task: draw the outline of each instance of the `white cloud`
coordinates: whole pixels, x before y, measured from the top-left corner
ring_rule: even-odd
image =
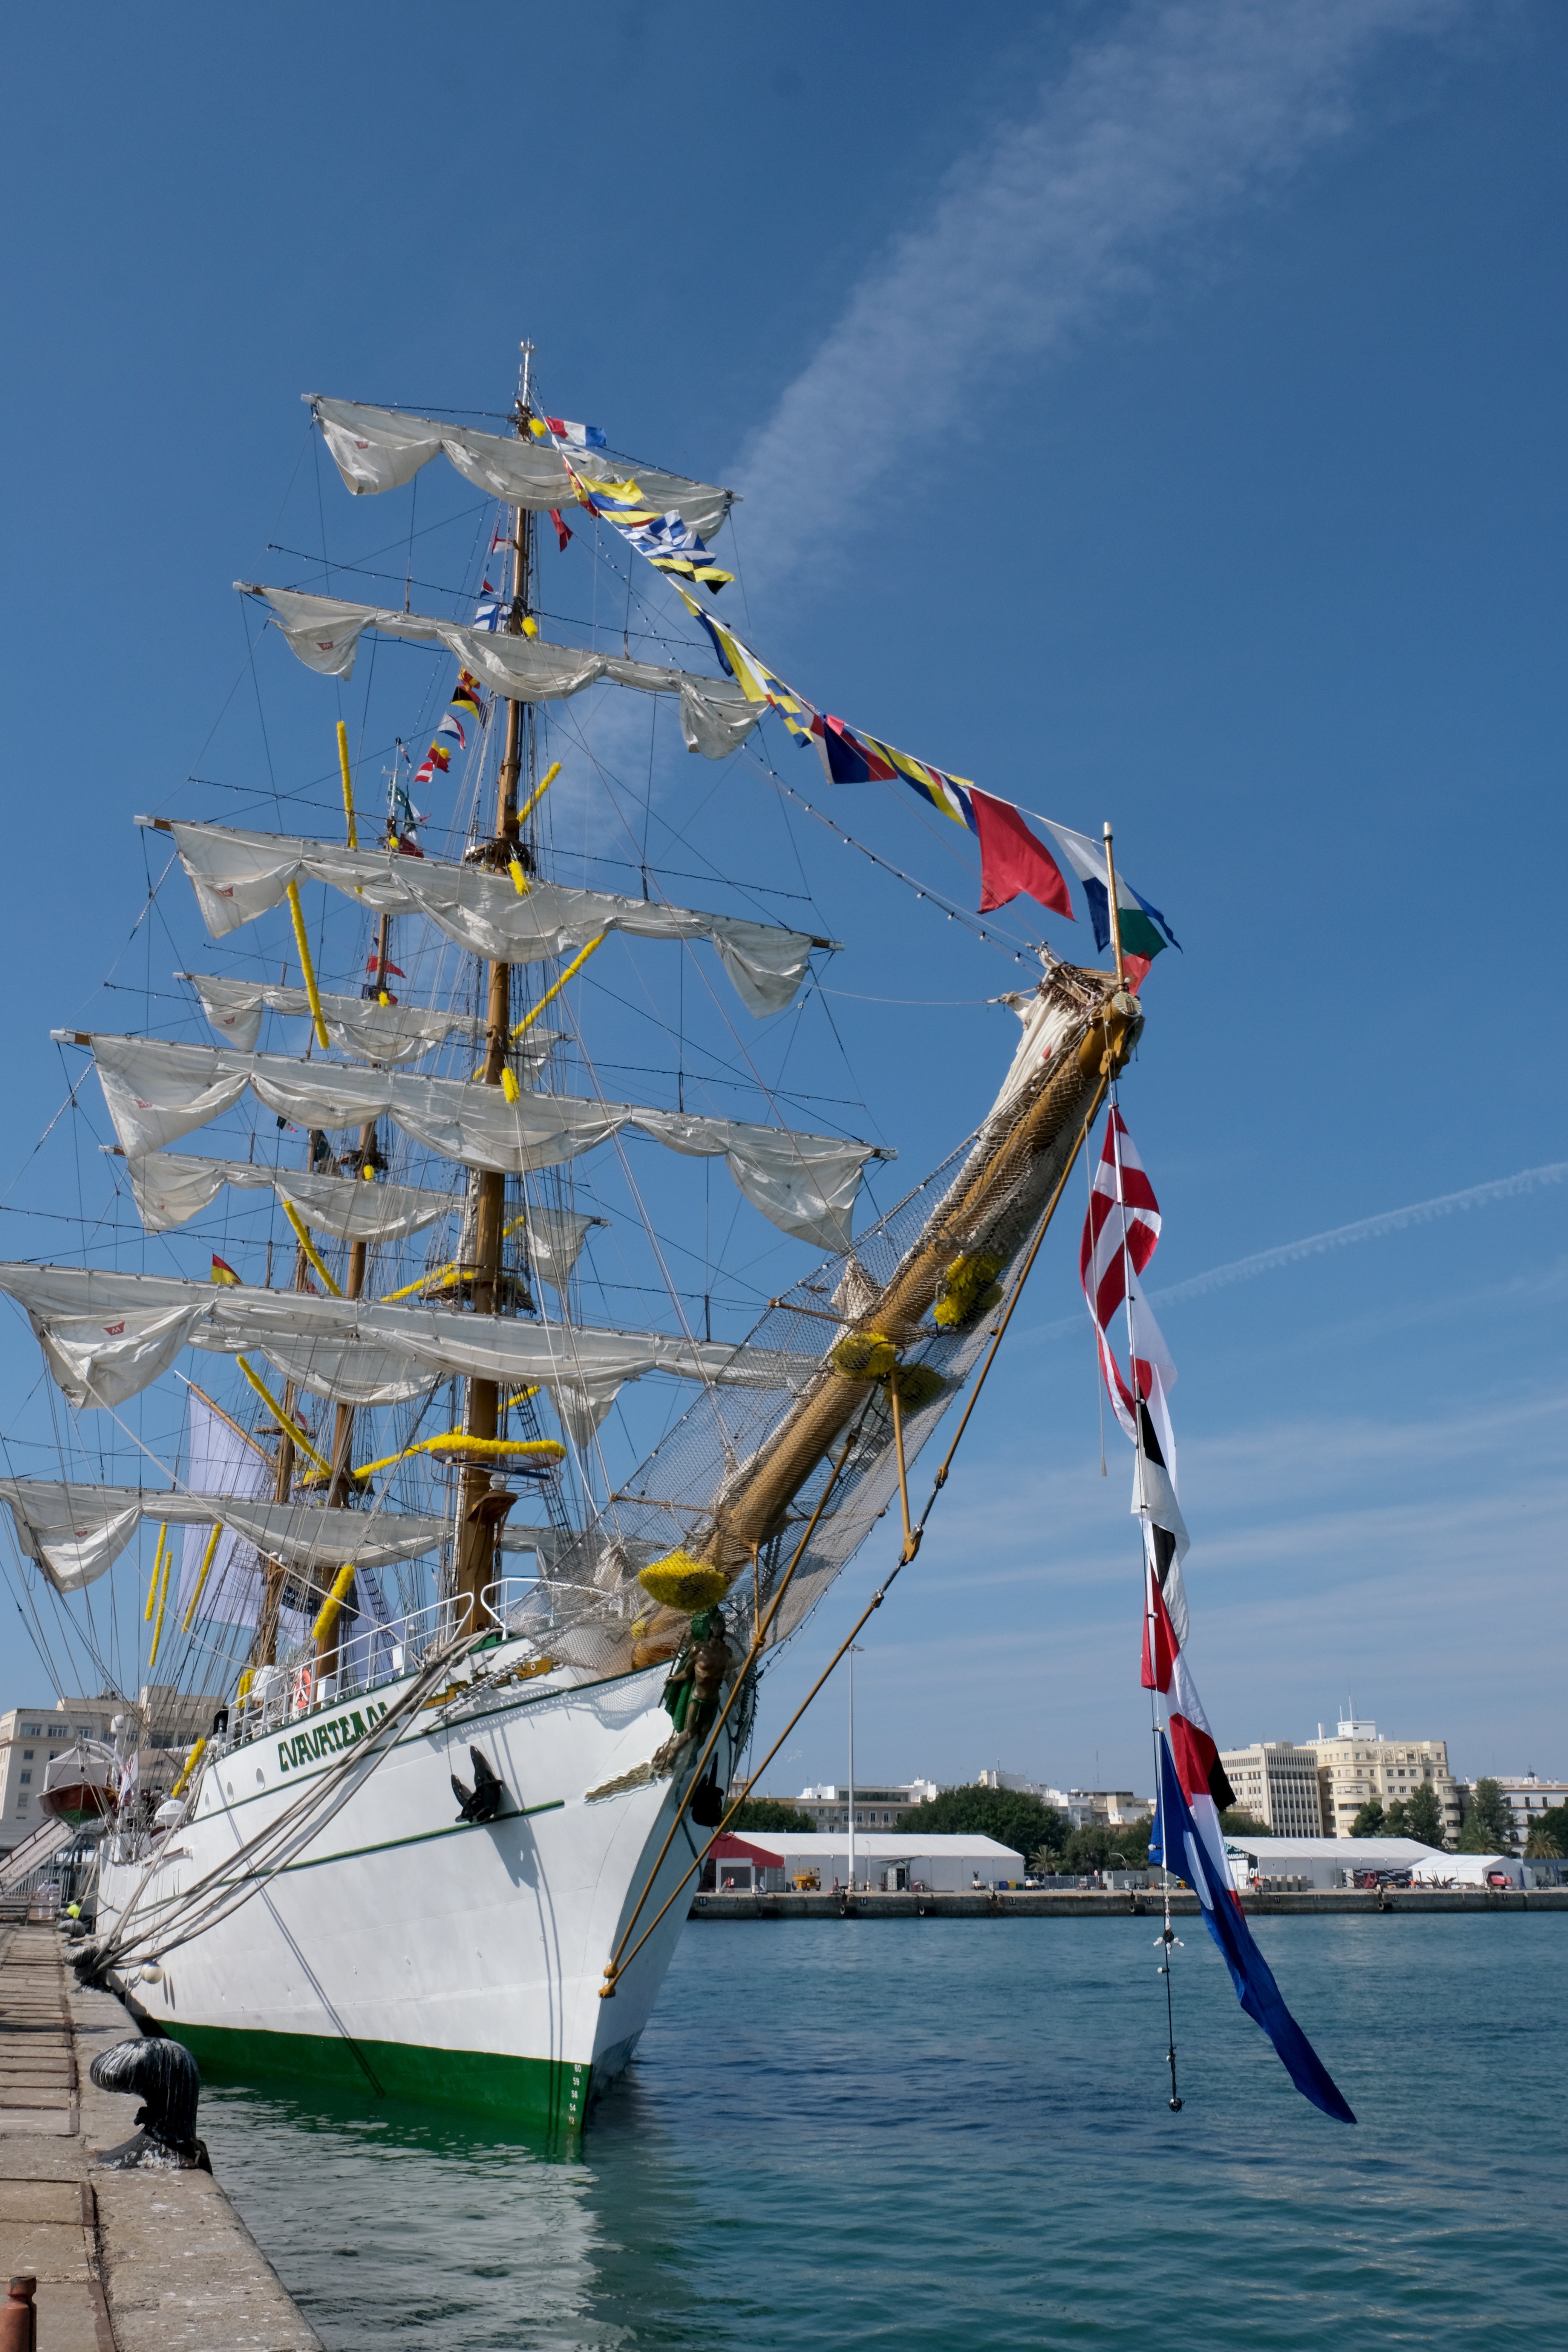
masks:
[[[1310,152],[1351,127],[1352,79],[1391,37],[1438,32],[1456,14],[1460,0],[1174,0],[1131,7],[1116,31],[1084,47],[1025,120],[1002,127],[951,171],[929,220],[900,236],[856,288],[837,324],[742,451],[730,476],[744,489],[748,567],[772,576],[842,528],[844,519],[911,449],[957,422],[962,406],[1010,362],[1061,354],[1114,303],[1144,286],[1173,244],[1297,168]]]

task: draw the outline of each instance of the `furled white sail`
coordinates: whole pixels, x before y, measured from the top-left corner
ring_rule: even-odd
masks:
[[[51,1482],[10,1478],[0,1480],[0,1498],[11,1506],[20,1550],[43,1568],[58,1591],[67,1593],[80,1590],[105,1573],[135,1534],[143,1512],[137,1490],[85,1486]]]
[[[510,1104],[501,1089],[458,1080],[132,1037],[95,1034],[91,1041],[107,1106],[128,1158],[157,1151],[235,1106],[248,1085],[266,1108],[300,1125],[337,1129],[386,1116],[418,1143],[465,1166],[513,1174],[563,1163],[630,1127],[684,1156],[721,1156],[741,1192],[782,1231],[828,1251],[846,1247],[862,1171],[876,1148],[856,1141],[686,1113],[570,1096],[523,1092]]]
[[[342,1050],[372,1062],[394,1066],[416,1059],[453,1038],[482,1042],[486,1025],[482,1015],[415,1004],[380,1004],[377,1001],[323,992],[318,997],[330,1038]],[[181,973],[195,989],[207,1021],[227,1042],[242,1051],[253,1051],[258,1041],[263,1013],[268,1009],[286,1017],[310,1017],[310,999],[302,988],[209,975]],[[530,1057],[542,1062],[561,1032],[531,1031],[527,1045]]]
[[[216,1520],[255,1548],[300,1567],[354,1564],[373,1568],[415,1558],[437,1547],[451,1535],[449,1521],[431,1516],[328,1508],[304,1501],[281,1504],[227,1495],[102,1486],[11,1477],[0,1479],[0,1499],[11,1507],[21,1550],[40,1564],[61,1592],[79,1590],[105,1573],[133,1537],[142,1517],[205,1531]],[[515,1534],[534,1542],[533,1533],[519,1528]]]
[[[147,1231],[164,1231],[180,1225],[207,1208],[226,1185],[242,1189],[271,1189],[279,1200],[293,1205],[306,1223],[346,1240],[382,1243],[401,1239],[464,1207],[463,1196],[407,1186],[366,1182],[363,1179],[268,1169],[243,1161],[152,1151],[128,1157],[127,1166],[136,1202]]]
[[[750,1011],[760,1017],[787,1007],[805,975],[812,949],[837,943],[779,926],[537,880],[520,898],[508,877],[485,869],[241,829],[177,821],[169,825],[209,932],[219,938],[282,903],[289,882],[313,877],[360,898],[376,913],[423,915],[469,952],[514,964],[572,954],[608,929],[634,938],[671,940],[710,939],[732,983]]]
[[[310,1293],[208,1284],[112,1270],[0,1264],[0,1288],[25,1307],[55,1380],[78,1408],[119,1403],[160,1376],[186,1344],[220,1354],[257,1349],[313,1392],[353,1403],[398,1402],[447,1378],[471,1377],[515,1385],[624,1381],[656,1372],[723,1385],[801,1390],[817,1370],[816,1358],[648,1332],[630,1332],[452,1312],[451,1308],[321,1297]]]
[[[650,694],[691,695],[707,720],[724,729],[688,743],[710,758],[722,758],[744,741],[767,708],[721,679],[625,656],[560,646],[552,641],[248,582],[235,583],[239,592],[262,597],[271,606],[280,633],[298,658],[316,674],[345,680],[353,676],[361,635],[368,629],[405,643],[439,644],[502,698],[528,703],[569,698],[603,680]]]
[[[346,1240],[382,1243],[401,1239],[466,1206],[466,1197],[407,1186],[366,1182],[350,1178],[259,1168],[248,1162],[151,1151],[126,1160],[134,1196],[147,1231],[171,1230],[207,1209],[226,1184],[243,1189],[269,1189],[295,1208],[306,1223]],[[606,1221],[584,1213],[531,1204],[523,1212],[531,1262],[541,1276],[564,1293],[589,1228]]]
[[[306,395],[347,488],[355,495],[374,494],[405,486],[427,461],[443,452],[466,480],[509,504],[538,511],[571,505],[576,495],[563,459],[553,448],[536,440],[498,436],[405,414],[316,395]],[[734,496],[731,491],[591,450],[573,451],[572,467],[584,479],[597,482],[623,479],[632,473],[650,504],[666,512],[674,507],[704,541],[710,541],[724,521]]]
[[[595,1225],[605,1223],[606,1220],[571,1211],[529,1204],[523,1213],[531,1265],[563,1298],[588,1229]]]

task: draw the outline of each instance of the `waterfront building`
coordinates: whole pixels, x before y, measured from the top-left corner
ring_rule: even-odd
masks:
[[[937,1783],[919,1779],[907,1784],[855,1784],[855,1828],[874,1832],[895,1830],[910,1810],[940,1793]],[[842,1784],[826,1784],[804,1790],[798,1796],[775,1799],[811,1817],[821,1832],[847,1830],[848,1788]]]
[[[1222,1751],[1220,1761],[1235,1792],[1237,1805],[1282,1836],[1318,1838],[1333,1832],[1323,1821],[1319,1751],[1287,1741],[1258,1741],[1247,1747]]]
[[[1152,1818],[1155,1801],[1138,1797],[1130,1790],[1112,1790],[1071,1789],[1065,1792],[1055,1792],[1047,1800],[1066,1814],[1074,1829],[1088,1827],[1113,1827],[1135,1825]]]
[[[182,1764],[184,1753],[197,1738],[210,1735],[216,1712],[226,1704],[221,1694],[184,1692],[169,1684],[153,1684],[140,1688],[140,1706],[143,1720],[142,1741],[145,1770],[147,1751],[179,1751]]]
[[[1352,1712],[1338,1721],[1334,1737],[1325,1737],[1321,1725],[1313,1746],[1317,1757],[1322,1825],[1327,1834],[1346,1837],[1361,1807],[1375,1799],[1386,1808],[1398,1799],[1407,1800],[1423,1782],[1436,1789],[1447,1841],[1458,1837],[1461,1816],[1459,1787],[1449,1770],[1446,1741],[1439,1739],[1401,1740],[1381,1738],[1374,1721],[1354,1717]]]
[[[1524,1774],[1500,1774],[1489,1776],[1497,1780],[1512,1817],[1516,1840],[1521,1847],[1528,1838],[1532,1820],[1547,1810],[1568,1802],[1568,1781],[1542,1778],[1531,1771]],[[1473,1800],[1475,1780],[1464,1783],[1466,1811]]]
[[[1152,1817],[1154,1799],[1139,1798],[1131,1790],[1061,1790],[1048,1784],[1037,1783],[997,1767],[979,1773],[977,1785],[1035,1796],[1068,1819],[1073,1828],[1134,1825]]]
[[[109,1739],[110,1720],[124,1703],[116,1699],[94,1700],[73,1696],[38,1706],[16,1707],[0,1715],[0,1854],[8,1853],[37,1828],[43,1816],[37,1801],[48,1761],[80,1738]]]

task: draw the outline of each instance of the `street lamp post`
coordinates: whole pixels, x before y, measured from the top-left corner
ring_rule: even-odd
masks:
[[[848,1889],[852,1895],[856,1886],[854,1720],[854,1657],[861,1653],[863,1645],[850,1643],[848,1653],[848,1800],[847,1818],[848,1843]]]

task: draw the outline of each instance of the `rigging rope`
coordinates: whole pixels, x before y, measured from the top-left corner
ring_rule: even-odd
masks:
[[[1109,1075],[1102,1075],[1015,1284],[949,1449],[934,1477],[931,1491],[919,1520],[910,1529],[905,1507],[905,1538],[900,1557],[750,1779],[748,1788],[759,1780],[903,1570],[916,1557],[931,1514],[963,1435],[1068,1181],[1107,1092]],[[626,1947],[669,1844],[668,1838],[647,1880],[605,1970],[600,1998],[613,1998],[619,1978],[646,1944],[701,1864],[700,1854],[628,1952]],[[849,1450],[847,1445],[789,1568],[792,1576]],[[745,1798],[735,1798],[712,1832],[713,1840],[722,1835]],[[900,1486],[904,1480],[903,1450],[896,1384],[892,1392],[898,1437]],[[696,1772],[676,1815],[679,1822],[699,1778]],[[705,1764],[723,1719],[721,1716],[702,1760]],[[775,1598],[766,1619],[771,1623],[777,1602]],[[737,1689],[745,1676],[736,1677]]]
[[[162,1916],[132,1936],[127,1928],[162,1862],[155,1852],[108,1937],[88,1949],[95,1974],[132,1960],[132,1944],[145,1941],[145,1948],[134,1953],[133,1965],[153,1961],[219,1924],[261,1891],[342,1808],[389,1752],[402,1731],[416,1717],[437,1685],[483,1636],[465,1630],[433,1651],[405,1692],[370,1731],[290,1805],[188,1889],[163,1900]]]

